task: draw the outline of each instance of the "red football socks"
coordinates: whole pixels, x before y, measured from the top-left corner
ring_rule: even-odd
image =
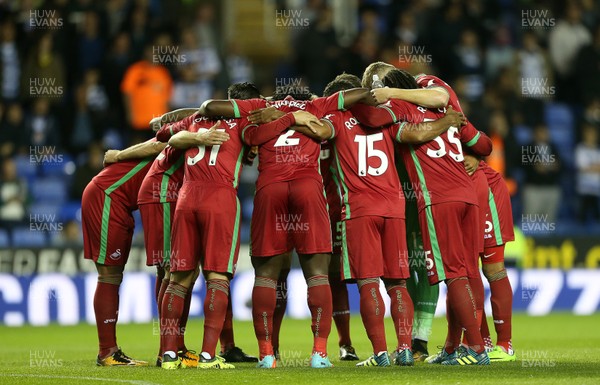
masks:
[[[207,291],[204,303],[204,332],[202,348],[202,353],[206,352],[213,358],[215,355],[216,347],[222,330],[228,306],[229,290],[229,281],[225,279],[208,279],[206,284],[207,286]]]
[[[192,293],[192,287],[188,291],[184,300],[184,305],[183,310],[180,321],[180,328],[181,332],[178,336],[178,340],[177,342],[178,346],[178,350],[185,351],[187,350],[184,340],[185,336],[185,332],[189,315]]]
[[[255,279],[252,295],[252,309],[255,334],[258,341],[260,357],[261,361],[266,355],[274,355],[272,342],[273,326],[273,315],[276,304],[276,289],[277,281],[269,278],[257,276]]]
[[[373,351],[376,354],[383,351],[387,351],[384,322],[385,307],[382,296],[379,291],[379,278],[372,279],[362,279],[358,280],[360,296],[360,309],[361,317],[367,333],[368,337],[372,343]]]
[[[273,316],[273,328],[272,343],[274,351],[279,349],[279,338],[281,326],[286,311],[287,305],[287,300],[288,296],[287,289],[287,278],[290,270],[284,270],[280,272],[279,278],[277,282],[276,293],[276,304]]]
[[[317,275],[307,278],[307,291],[308,305],[311,312],[312,320],[311,328],[314,336],[313,353],[317,353],[325,357],[327,356],[327,340],[331,330],[332,316],[332,301],[331,290],[329,286],[328,276],[324,275]]]
[[[462,328],[453,310],[448,295],[446,301],[446,311],[447,327],[448,327],[446,340],[445,343],[444,348],[447,353],[451,353],[455,351],[459,346],[462,333]]]
[[[484,307],[484,299],[485,297],[483,284],[480,274],[475,278],[470,278],[468,279],[475,303],[477,320],[477,324],[481,325],[483,315]],[[469,345],[466,334],[463,337],[463,344]]]
[[[119,289],[122,278],[121,274],[99,276],[94,297],[94,309],[96,321],[99,343],[99,357],[104,358],[110,354],[117,347],[116,336],[116,325],[118,317],[119,297]]]
[[[175,282],[170,282],[165,292],[161,306],[161,318],[160,322],[161,328],[161,333],[163,344],[163,353],[169,351],[178,352],[178,337],[181,333],[180,324],[181,317],[183,313],[185,298],[189,289]]]
[[[333,305],[332,310],[332,314],[337,330],[339,338],[338,346],[347,346],[352,345],[350,334],[350,315],[348,295],[347,287],[345,283],[341,281],[340,272],[329,273],[329,280]]]
[[[492,341],[490,334],[489,327],[487,321],[487,316],[484,310],[482,314],[482,318],[480,328],[480,332],[484,342],[486,348],[493,348],[493,344]]]
[[[448,291],[447,297],[449,307],[459,324],[464,330],[471,349],[478,353],[484,352],[484,345],[479,328],[480,324],[477,320],[475,301],[471,288],[466,278],[458,278],[447,281]]]
[[[497,345],[501,346],[507,351],[512,348],[511,342],[512,324],[512,309],[513,295],[511,285],[504,268],[503,270],[489,277],[491,292],[491,301],[494,324],[497,335]]]
[[[158,313],[159,319],[159,328],[160,326],[161,315],[162,307],[162,302],[165,295],[165,292],[170,282],[168,278],[166,279],[162,279],[160,286],[158,295],[157,300]],[[163,346],[163,337],[162,333],[158,333],[160,334],[160,342],[159,351],[158,355],[160,356],[164,353]]]
[[[405,285],[395,285],[388,288],[388,294],[391,300],[390,309],[391,307],[391,316],[394,323],[397,339],[397,350],[411,348],[412,338],[412,331],[414,312],[414,308],[412,300],[407,290]]]
[[[231,293],[229,293],[229,298],[227,310],[222,330],[220,335],[220,339],[221,351],[224,352],[236,346],[235,345],[233,327],[233,317],[232,308]]]

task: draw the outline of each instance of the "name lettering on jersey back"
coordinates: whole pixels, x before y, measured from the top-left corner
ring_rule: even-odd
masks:
[[[208,117],[204,116],[199,116],[194,119],[195,124],[196,123],[198,123],[204,121],[208,121],[209,119]]]
[[[234,129],[237,125],[237,121],[234,119],[226,119],[221,121],[227,124],[228,128],[230,129]]]
[[[221,119],[221,122],[226,124],[230,130],[237,126],[237,120],[235,119]],[[200,116],[194,119],[194,123],[197,123],[206,122],[213,119],[208,117],[202,116]],[[214,124],[214,121],[210,123]]]
[[[278,101],[271,102],[267,105],[277,108],[279,108],[285,106],[295,108],[297,108],[301,110],[305,110],[306,108],[307,101],[289,100],[280,100]]]
[[[357,118],[352,117],[350,118],[344,122],[345,127],[349,130],[350,130],[360,123],[355,119]]]

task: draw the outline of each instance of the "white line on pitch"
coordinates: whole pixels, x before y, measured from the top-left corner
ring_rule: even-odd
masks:
[[[4,374],[0,373],[0,376],[7,377],[32,377],[37,378],[60,379],[70,379],[81,380],[98,381],[102,381],[122,383],[126,383],[136,385],[158,385],[158,384],[141,380],[134,380],[116,379],[110,378],[88,377],[69,376],[49,375],[23,374]]]

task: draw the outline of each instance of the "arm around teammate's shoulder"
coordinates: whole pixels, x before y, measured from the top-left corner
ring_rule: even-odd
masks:
[[[446,111],[446,115],[438,120],[416,124],[406,122],[399,125],[395,130],[396,140],[403,143],[419,144],[427,142],[432,140],[448,130],[451,126],[459,127],[466,123],[466,119],[462,113],[454,111],[451,106]]]
[[[199,132],[181,131],[172,136],[169,140],[169,145],[178,149],[185,149],[197,146],[206,146],[221,145],[229,139],[229,134],[226,132],[216,130],[220,123],[221,122],[217,120],[216,124],[206,131]]]

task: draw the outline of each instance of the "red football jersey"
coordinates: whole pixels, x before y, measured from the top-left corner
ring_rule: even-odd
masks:
[[[342,205],[342,220],[370,215],[383,217],[404,218],[405,213],[404,209],[405,203],[398,176],[394,164],[394,140],[389,129],[369,129],[362,126],[350,111],[339,111],[327,115],[322,119],[330,123],[333,130],[332,141],[339,180],[343,196]]]
[[[502,175],[499,173],[485,162],[486,161],[481,160],[479,164],[478,169],[482,170],[484,173],[488,181],[488,184],[491,185],[499,180],[503,179]]]
[[[237,189],[239,181],[239,176],[242,169],[242,160],[244,152],[244,146],[241,135],[242,128],[240,119],[222,119],[217,130],[229,133],[230,138],[221,145],[213,146],[199,146],[186,149],[184,157],[184,182],[191,182],[202,181],[230,186]],[[197,114],[193,114],[175,123],[163,126],[157,135],[173,135],[178,132],[184,130],[192,132],[199,132],[210,129],[217,121]]]
[[[420,144],[404,144],[399,148],[408,173],[414,188],[419,190],[417,194],[417,202],[420,211],[427,206],[445,202],[457,201],[477,205],[477,201],[471,180],[464,168],[464,159],[461,141],[464,141],[464,134],[472,134],[469,129],[460,130],[452,126],[447,131],[433,140]],[[421,111],[424,121],[432,121],[444,117],[444,112],[440,110],[431,110],[415,106],[415,111]],[[400,142],[401,132],[406,123],[398,123],[390,127],[390,133]]]
[[[144,204],[155,203],[176,202],[179,189],[183,181],[184,167],[183,168],[184,156],[184,151],[167,145],[162,152],[155,159],[145,177],[141,185],[138,196],[138,205]]]
[[[107,166],[97,175],[91,180],[113,199],[117,199],[126,204],[128,208],[133,211],[137,209],[137,200],[140,187],[154,159],[151,157],[140,160],[132,160],[114,163]],[[148,141],[156,141],[154,138]]]
[[[480,132],[467,120],[467,124],[460,131],[467,130],[461,134],[463,135],[462,143],[470,147],[479,140],[485,141],[489,142],[489,146],[478,146],[470,149],[477,155],[486,156],[490,154],[492,149],[491,141],[485,134]],[[439,87],[443,88],[449,93],[448,106],[452,106],[453,109],[458,112],[463,112],[457,96],[453,89],[445,82],[439,78],[433,75],[420,75],[416,77],[417,84],[422,88]],[[478,137],[471,136],[474,133]],[[480,149],[483,151],[476,151]]]
[[[319,172],[319,165],[320,143],[309,137],[292,130],[287,130],[283,134],[268,141],[259,147],[259,174],[256,184],[257,191],[268,184],[304,178],[311,178],[321,182],[322,178]],[[236,117],[245,117],[253,110],[269,106],[273,106],[284,112],[290,112],[301,110],[309,112],[320,118],[328,112],[343,107],[343,93],[337,93],[325,98],[318,98],[311,101],[298,101],[289,97],[283,100],[268,102],[262,99],[236,100],[231,100],[234,107]]]

